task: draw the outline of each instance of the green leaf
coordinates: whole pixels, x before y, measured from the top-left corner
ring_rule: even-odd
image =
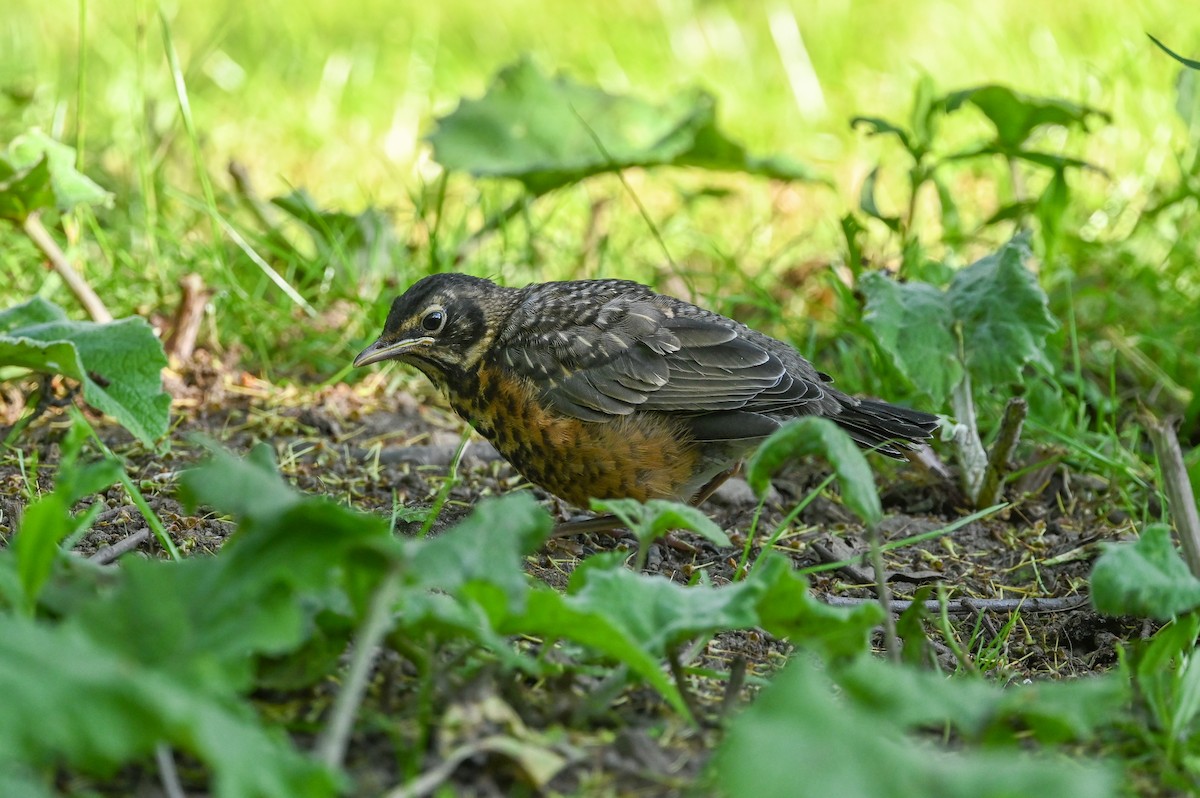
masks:
[[[1169,48],[1153,35],[1147,34],[1154,44],[1156,45],[1175,60],[1192,70],[1200,70],[1200,61],[1195,60],[1183,57]]]
[[[1113,768],[1099,761],[1075,764],[1056,758],[1030,756],[1018,750],[965,750],[956,740],[952,747],[909,734],[890,716],[866,709],[852,694],[840,696],[828,677],[807,657],[798,657],[779,673],[753,705],[734,721],[710,766],[710,774],[727,795],[753,795],[759,798],[794,798],[836,796],[840,798],[928,798],[1006,798],[1029,795],[1053,795],[1059,798],[1094,798],[1116,795],[1117,779]]]
[[[859,658],[836,673],[835,680],[857,705],[879,716],[880,721],[913,730],[949,726],[968,739],[1017,744],[1031,734],[1044,744],[1088,740],[1123,721],[1130,697],[1129,682],[1112,675],[1004,687],[970,676],[950,677],[936,671],[909,666],[895,666],[873,658]]]
[[[210,457],[197,468],[185,471],[181,477],[180,497],[191,512],[201,505],[206,505],[228,514],[254,521],[270,522],[302,501],[302,495],[285,482],[277,470],[271,448],[265,443],[257,443],[246,458],[237,458],[217,445],[208,442]]]
[[[449,531],[432,540],[423,541],[415,547],[410,570],[413,584],[426,588],[452,593],[461,586],[476,581],[486,582],[499,588],[507,598],[512,611],[519,611],[529,590],[524,570],[524,556],[538,549],[551,533],[553,525],[549,516],[526,491],[498,499],[481,502],[471,515]]]
[[[805,417],[785,424],[760,445],[751,458],[747,468],[747,479],[755,493],[761,496],[769,487],[770,478],[784,463],[805,456],[822,456],[835,468],[844,503],[868,526],[876,525],[882,518],[882,510],[872,473],[862,452],[849,436],[828,419],[816,417]]]
[[[875,190],[879,169],[878,165],[868,175],[863,183],[860,195],[859,207],[866,214],[881,221],[893,231],[899,231],[901,222],[898,216],[885,216],[877,206],[875,198]]]
[[[613,513],[633,533],[642,549],[672,530],[687,530],[698,534],[718,547],[728,547],[732,544],[725,532],[698,508],[677,502],[662,500],[651,500],[644,503],[629,499],[592,500],[591,508],[598,512]]]
[[[29,504],[22,515],[20,527],[12,545],[17,564],[26,612],[31,615],[41,591],[49,577],[58,553],[58,543],[69,535],[73,528],[68,504],[60,493],[52,492]]]
[[[376,272],[391,265],[393,252],[398,245],[394,227],[389,215],[372,205],[357,215],[320,209],[310,195],[303,189],[297,189],[287,195],[275,198],[271,202],[301,223],[307,228],[317,248],[317,261],[322,271],[330,263],[352,265],[357,275]]]
[[[34,128],[11,141],[5,153],[0,156],[0,216],[19,223],[31,213],[52,208],[65,212],[79,205],[106,205],[111,203],[112,195],[75,169],[76,155],[74,149],[55,140],[39,129]]]
[[[21,517],[21,523],[12,545],[18,569],[26,613],[32,614],[40,594],[50,576],[59,553],[59,544],[78,530],[89,528],[101,505],[96,504],[80,518],[73,517],[69,509],[80,499],[106,489],[121,478],[123,471],[121,463],[110,459],[79,465],[77,459],[83,444],[90,432],[84,422],[75,419],[63,441],[53,491],[30,503]]]
[[[1036,214],[1040,223],[1045,255],[1048,260],[1054,253],[1070,198],[1070,193],[1064,170],[1058,169],[1054,174],[1050,182],[1039,198],[1035,207]]]
[[[888,134],[896,136],[904,148],[915,157],[919,151],[914,146],[913,141],[908,130],[884,118],[867,116],[857,116],[852,118],[850,124],[853,129],[864,129],[868,136]]]
[[[883,611],[879,604],[872,602],[853,607],[833,607],[819,600],[809,592],[807,580],[794,572],[786,558],[769,555],[757,562],[751,577],[768,585],[758,605],[759,625],[771,635],[788,639],[795,645],[820,652],[824,657],[838,659],[855,657],[868,651],[871,632],[883,622]]]
[[[200,690],[195,684],[129,660],[87,634],[77,622],[55,628],[0,615],[0,693],[6,697],[4,711],[0,713],[0,773],[22,766],[40,768],[63,765],[98,774],[110,773],[123,764],[146,759],[162,741],[198,757],[212,770],[214,795],[226,798],[316,798],[338,794],[334,775],[258,724],[250,708]]]
[[[957,339],[954,332],[954,317],[947,295],[930,284],[919,282],[900,283],[877,272],[870,272],[861,277],[859,287],[865,297],[864,320],[872,331],[880,348],[889,358],[898,371],[940,406],[963,377],[963,367],[957,356]]]
[[[548,588],[538,587],[531,591],[524,611],[499,625],[503,633],[538,635],[552,639],[567,639],[585,646],[597,653],[626,665],[659,693],[677,712],[686,713],[686,708],[677,688],[663,670],[660,652],[651,652],[634,633],[622,626],[620,619],[614,617],[609,608],[593,606],[591,602],[572,599]]]
[[[55,199],[50,180],[49,161],[45,157],[29,168],[17,169],[0,157],[0,217],[21,225],[30,214],[55,206]]]
[[[1033,132],[1040,127],[1050,125],[1087,129],[1088,122],[1095,117],[1107,122],[1112,117],[1101,110],[1059,99],[1026,95],[1001,85],[986,85],[950,93],[943,100],[947,113],[953,112],[968,104],[975,105],[997,129],[996,143],[1004,153],[1017,153]]]
[[[1025,265],[1032,256],[1024,236],[1013,239],[997,252],[982,258],[956,274],[948,288],[948,298],[956,321],[961,324],[967,366],[978,388],[1019,381],[1022,368],[1029,362],[1045,363],[1045,338],[1059,326],[1049,310],[1047,297],[1036,277]]]
[[[454,112],[438,120],[437,129],[429,136],[435,159],[447,169],[463,171],[475,176],[517,178],[535,196],[599,173],[662,165],[693,166],[722,171],[737,171],[784,180],[814,180],[814,174],[802,165],[784,157],[756,158],[725,136],[716,126],[715,99],[701,90],[681,91],[660,106],[635,98],[613,95],[562,76],[549,78],[526,59],[501,70],[482,99],[462,101]]]
[[[0,365],[16,366],[46,373],[62,374],[81,383],[84,401],[114,418],[147,446],[166,435],[171,399],[162,389],[161,369],[168,364],[161,344],[144,318],[129,318],[103,324],[71,321],[56,317],[44,300],[37,299],[0,313]]]
[[[1167,620],[1200,607],[1200,579],[1194,577],[1172,543],[1170,528],[1164,524],[1151,524],[1144,529],[1135,543],[1109,545],[1095,563],[1091,576],[1091,599],[1097,610],[1108,615],[1129,615]]]

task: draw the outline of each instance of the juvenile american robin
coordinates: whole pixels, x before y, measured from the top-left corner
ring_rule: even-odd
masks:
[[[631,281],[604,280],[552,282],[511,289],[465,274],[445,273],[422,278],[393,302],[381,336],[354,359],[354,367],[391,359],[415,366],[446,394],[451,405],[529,481],[573,504],[587,508],[590,498],[699,500],[753,448],[788,420],[808,415],[828,416],[859,444],[895,458],[930,436],[938,422],[933,415],[878,401],[854,398],[838,390],[791,346],[723,316]]]

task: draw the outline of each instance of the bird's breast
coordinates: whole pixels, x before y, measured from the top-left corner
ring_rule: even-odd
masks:
[[[526,380],[509,376],[495,369],[480,368],[469,385],[450,385],[447,391],[452,407],[500,452],[526,479],[573,504],[587,508],[590,498],[674,499],[684,501],[691,499],[710,466],[682,422],[666,414],[641,411],[599,422],[587,422],[565,416],[543,405],[536,388]]]

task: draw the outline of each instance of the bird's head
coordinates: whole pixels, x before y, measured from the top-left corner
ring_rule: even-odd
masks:
[[[423,278],[394,300],[379,338],[356,356],[352,366],[359,367],[386,360],[397,360],[415,366],[436,382],[441,382],[456,372],[472,370],[478,364],[497,331],[497,327],[512,307],[516,290],[501,287],[490,281],[458,273],[442,273]]]

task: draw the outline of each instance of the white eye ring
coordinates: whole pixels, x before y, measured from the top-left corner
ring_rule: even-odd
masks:
[[[426,332],[433,334],[440,333],[444,327],[447,319],[447,315],[444,309],[440,306],[435,305],[426,310],[420,322],[421,328]]]

